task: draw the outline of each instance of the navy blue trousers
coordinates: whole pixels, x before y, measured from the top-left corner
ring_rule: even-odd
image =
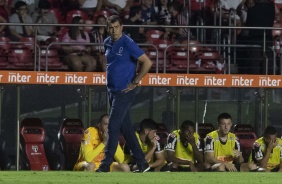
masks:
[[[130,115],[130,109],[132,105],[135,98],[135,89],[126,93],[121,91],[115,92],[108,92],[109,97],[110,109],[109,123],[108,128],[109,138],[105,150],[105,157],[102,162],[102,164],[110,164],[113,162],[115,153],[117,148],[119,136],[121,132],[122,133],[126,142],[126,143],[133,154],[133,159],[136,159],[137,165],[141,165],[145,163],[145,157],[138,142],[134,129],[131,122]]]

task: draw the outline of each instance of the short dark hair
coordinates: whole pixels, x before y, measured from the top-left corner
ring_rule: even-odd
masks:
[[[190,127],[194,127],[195,126],[194,122],[193,122],[189,120],[184,120],[186,121],[183,121],[181,126],[180,129],[182,130],[186,130]]]
[[[21,7],[23,6],[27,6],[27,3],[23,1],[17,1],[14,6],[15,8],[15,10],[17,10]]]
[[[159,129],[158,128],[158,125],[157,124],[153,119],[147,118],[145,119],[143,119],[140,124],[140,130],[138,131],[142,131],[146,129],[155,130]]]
[[[38,8],[41,9],[50,9],[51,5],[49,1],[47,0],[40,0],[38,3]]]
[[[112,23],[119,22],[121,26],[122,24],[123,26],[123,24],[120,17],[117,15],[113,15],[109,17],[108,17],[106,21],[107,27],[108,27],[110,23]]]
[[[98,23],[98,19],[103,18],[106,20],[108,19],[103,15],[98,15],[95,20],[96,25]]]
[[[269,135],[275,135],[277,132],[276,128],[272,126],[267,126],[264,132],[264,136]]]
[[[218,115],[218,123],[219,123],[221,119],[231,119],[232,121],[232,118],[230,114],[225,112],[226,113],[222,113]]]
[[[134,5],[136,6],[132,6],[130,9],[129,14],[129,18],[133,17],[141,11],[142,11],[142,7],[139,5]]]
[[[183,5],[177,1],[174,1],[171,5],[172,8],[178,12],[181,12],[183,9]]]
[[[107,114],[102,114],[99,119],[98,122],[98,123],[102,123],[103,122],[103,118],[106,117],[110,116]]]

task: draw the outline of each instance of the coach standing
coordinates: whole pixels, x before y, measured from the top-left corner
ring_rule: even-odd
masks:
[[[114,156],[118,143],[119,134],[122,133],[128,146],[137,162],[137,165],[140,172],[147,172],[150,168],[141,149],[136,137],[130,118],[130,108],[134,100],[135,94],[135,89],[141,80],[148,72],[152,65],[152,62],[144,52],[131,38],[122,33],[123,25],[119,16],[114,15],[107,18],[106,27],[109,37],[104,40],[105,54],[107,62],[107,84],[110,107],[110,116],[108,128],[109,138],[106,146],[105,157],[97,171],[98,172],[109,172],[111,163],[113,162]],[[142,69],[136,74],[137,61],[142,62]]]

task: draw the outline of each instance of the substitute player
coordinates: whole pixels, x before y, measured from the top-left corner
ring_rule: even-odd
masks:
[[[98,125],[95,127],[90,127],[85,131],[84,136],[81,143],[80,151],[78,159],[74,167],[74,171],[81,171],[85,170],[90,171],[96,171],[100,165],[102,160],[105,156],[105,145],[108,139],[108,125],[109,117],[106,113],[100,117]],[[110,171],[123,171],[127,172],[130,171],[129,167],[127,164],[123,163],[124,159],[124,155],[123,151],[119,145],[118,146],[118,147],[115,154],[115,161],[117,162],[113,162],[110,167]]]
[[[142,150],[145,155],[145,159],[148,163],[150,168],[150,171],[160,171],[160,170],[165,164],[165,155],[164,150],[160,143],[158,139],[159,139],[156,133],[158,127],[154,120],[153,120],[149,118],[147,119],[143,119],[140,124],[140,129],[136,134],[137,138]],[[131,170],[136,172],[138,169],[135,161],[130,150],[127,145],[126,143],[124,147],[125,159],[125,163],[127,163],[131,166]]]
[[[226,113],[223,113],[218,116],[218,129],[208,134],[205,139],[205,161],[210,164],[213,171],[227,171],[234,172],[240,170],[240,166],[244,161],[244,160],[240,151],[240,145],[235,135],[236,134],[231,133],[230,130],[232,126],[232,119],[230,114]]]
[[[268,126],[265,130],[264,132],[264,136],[260,138],[254,142],[253,147],[252,153],[249,160],[249,166],[250,170],[254,171],[258,170],[259,171],[278,172],[282,172],[282,140],[279,138],[277,138],[277,133],[276,128],[272,126]]]
[[[195,134],[194,123],[191,121],[187,120],[182,123],[182,124],[179,130],[176,130],[169,134],[167,143],[166,147],[167,155],[167,162],[169,163],[170,167],[170,171],[204,171],[205,169],[204,161],[203,156],[203,151],[200,143],[199,136],[196,132]]]

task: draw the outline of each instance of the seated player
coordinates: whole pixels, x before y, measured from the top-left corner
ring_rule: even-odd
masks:
[[[170,171],[194,171],[192,172],[200,171],[204,171],[205,169],[204,161],[203,156],[203,151],[200,143],[199,136],[196,132],[195,134],[194,126],[194,122],[187,120],[182,123],[180,129],[176,130],[169,134],[167,141],[166,149],[167,157],[167,162],[169,163]]]
[[[109,117],[106,113],[100,117],[98,125],[94,127],[89,127],[85,132],[81,144],[79,156],[77,162],[74,167],[74,171],[85,171],[83,170],[92,171],[96,171],[100,165],[105,156],[105,145],[108,139],[108,125]],[[123,164],[124,158],[124,154],[122,149],[119,145],[115,154],[115,162],[113,162],[112,166],[111,164],[110,171],[118,171],[129,172],[130,170],[128,165],[124,163]]]
[[[279,138],[277,138],[277,133],[276,128],[272,126],[269,126],[265,129],[263,137],[260,138],[254,142],[253,147],[252,154],[250,155],[249,164],[249,169],[252,171],[258,171],[277,172],[282,172],[282,151],[281,153],[282,145],[282,140]]]
[[[232,119],[230,114],[227,113],[223,113],[218,116],[218,126],[219,126],[218,130],[213,131],[206,136],[205,141],[205,161],[210,164],[213,171],[219,171],[223,172],[227,171],[231,172],[235,172],[240,170],[240,166],[244,161],[242,156],[242,152],[240,152],[240,145],[235,135],[236,134],[231,133],[230,130],[232,126]]]
[[[140,124],[140,129],[136,134],[137,138],[142,150],[145,155],[145,158],[149,165],[150,169],[150,171],[160,171],[160,170],[165,164],[165,157],[163,148],[161,146],[159,140],[158,142],[158,137],[156,133],[157,131],[157,124],[151,119],[144,119]],[[129,149],[125,143],[124,149],[125,157],[125,163],[127,163],[131,166],[131,170],[137,172],[138,172],[137,168],[136,163],[132,157]]]

